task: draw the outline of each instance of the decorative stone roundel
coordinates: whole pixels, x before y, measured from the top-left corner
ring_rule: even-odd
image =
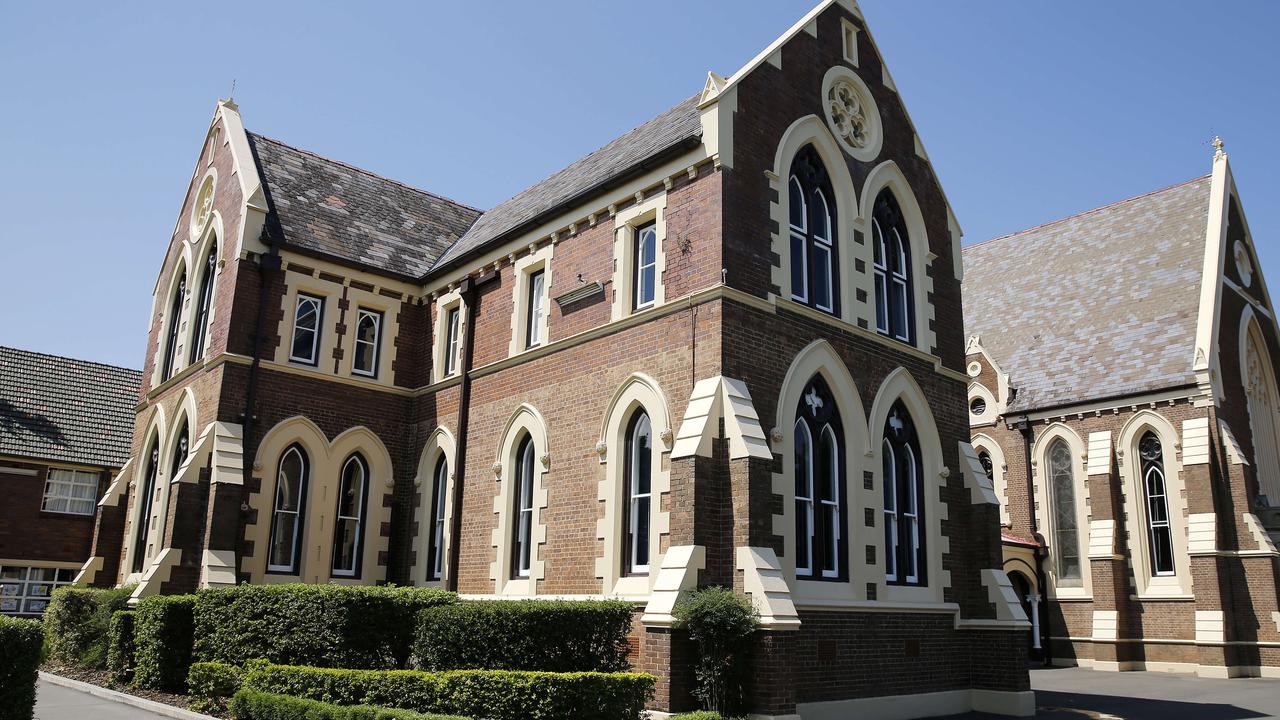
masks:
[[[859,77],[846,67],[838,66],[828,71],[824,80],[822,92],[826,119],[832,132],[846,152],[860,160],[871,161],[878,157],[881,146],[881,125],[879,111],[866,85]]]
[[[980,363],[976,361],[971,361],[967,366],[967,374],[971,377],[978,377],[981,373],[982,367]]]
[[[1233,254],[1237,272],[1241,282],[1242,286],[1246,288],[1250,286],[1253,272],[1253,266],[1248,249],[1243,242],[1236,240],[1233,249]]]
[[[214,192],[214,175],[207,175],[202,183],[194,204],[191,223],[193,235],[198,235],[204,230],[212,211]]]

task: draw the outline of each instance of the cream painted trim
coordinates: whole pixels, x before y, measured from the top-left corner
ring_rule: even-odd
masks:
[[[1222,643],[1226,640],[1225,635],[1225,613],[1220,610],[1195,610],[1195,640],[1197,644],[1208,643]]]
[[[1121,557],[1117,554],[1115,540],[1116,532],[1115,521],[1110,519],[1093,519],[1089,522],[1088,531],[1088,553],[1087,557],[1091,560],[1109,560]]]
[[[117,506],[121,498],[126,495],[126,491],[135,472],[133,465],[136,461],[136,457],[130,457],[119,470],[114,473],[110,482],[97,504],[101,508]]]
[[[1041,410],[1035,410],[1017,413],[1018,417],[1025,417],[1031,421],[1064,421],[1071,418],[1082,419],[1088,416],[1098,417],[1105,413],[1113,413],[1138,410],[1144,407],[1153,408],[1163,404],[1171,404],[1177,401],[1184,400],[1195,402],[1210,397],[1194,386],[1167,390],[1135,396],[1100,400],[1095,402],[1082,403]]]
[[[982,466],[975,448],[969,442],[958,441],[958,456],[960,460],[960,469],[964,476],[964,484],[970,491],[970,499],[972,504],[990,504],[1001,508],[1001,502],[997,497],[992,479],[988,477],[985,470]]]
[[[1239,369],[1241,388],[1244,393],[1250,430],[1251,448],[1250,460],[1255,469],[1255,478],[1258,484],[1260,494],[1280,500],[1280,479],[1275,476],[1280,467],[1268,467],[1279,461],[1275,451],[1280,451],[1280,391],[1277,387],[1275,368],[1259,321],[1250,308],[1245,308],[1240,320],[1239,343]],[[1257,356],[1267,408],[1259,408],[1249,390],[1249,363],[1252,356]],[[1259,452],[1259,447],[1265,448],[1272,445],[1273,453]],[[1270,410],[1268,414],[1259,410]]]
[[[87,566],[87,564],[92,563],[93,557],[86,563],[75,561],[51,561],[30,559],[6,558],[0,558],[0,565],[19,565],[29,567],[49,568],[58,569],[74,569],[79,570]]]
[[[1092,635],[1094,640],[1115,640],[1118,636],[1118,611],[1114,610],[1099,610],[1095,609],[1092,613]]]
[[[797,704],[797,713],[805,720],[847,720],[851,718],[875,718],[879,720],[902,720],[943,715],[957,715],[973,711],[1029,718],[1036,713],[1035,698],[1033,691],[1001,691],[978,689],[960,689],[948,691],[862,698]]]
[[[344,285],[301,273],[286,268],[284,275],[286,290],[281,299],[281,318],[277,330],[280,341],[271,360],[276,364],[309,369],[327,376],[334,376],[334,351],[337,346],[337,334],[336,327],[341,313],[338,304],[343,294]],[[316,352],[316,362],[311,364],[291,359],[299,294],[321,298],[323,302],[317,329],[320,336]]]
[[[697,455],[711,457],[713,440],[719,436],[719,420],[724,420],[724,433],[729,442],[729,457],[734,460],[749,457],[772,460],[772,455],[748,390],[742,381],[721,376],[714,376],[697,382],[692,391],[684,417],[676,434],[670,458],[675,459]]]
[[[1183,466],[1206,464],[1210,462],[1211,452],[1210,448],[1211,442],[1209,431],[1209,417],[1204,417],[1185,419],[1182,424],[1182,462]]]
[[[1198,382],[1203,391],[1217,401],[1222,395],[1221,381],[1218,371],[1218,343],[1222,269],[1225,261],[1229,198],[1230,174],[1226,153],[1217,153],[1214,159],[1211,175],[1209,205],[1207,214],[1206,243],[1200,283],[1200,295],[1197,329],[1193,349],[1193,368],[1196,372]]]
[[[1217,555],[1216,538],[1216,513],[1209,513],[1192,513],[1187,516],[1188,532],[1188,554],[1192,556],[1201,555]]]
[[[74,584],[85,585],[89,585],[93,583],[105,564],[105,558],[101,556],[92,556],[80,566],[77,574],[73,580]],[[0,565],[15,565],[19,562],[4,559],[0,559]]]
[[[415,540],[415,561],[412,571],[413,581],[417,584],[432,587],[444,587],[448,584],[450,565],[447,559],[453,541],[452,532],[454,509],[452,500],[456,482],[456,440],[451,430],[442,425],[431,432],[421,454],[414,483],[418,491],[419,501],[413,511],[418,530]],[[442,456],[448,470],[445,492],[445,514],[440,549],[442,557],[440,578],[433,580],[428,579],[430,546],[434,533],[435,467]]]
[[[613,264],[611,322],[639,311],[663,305],[665,301],[665,288],[666,256],[664,247],[667,237],[665,214],[667,205],[668,193],[664,191],[617,213],[615,217],[613,252]],[[638,309],[632,308],[636,284],[636,259],[634,249],[636,230],[651,221],[655,224],[655,278],[654,299],[652,304]]]
[[[647,627],[673,627],[675,620],[671,615],[682,591],[696,589],[699,571],[706,567],[706,551],[704,546],[697,545],[671,546],[664,554],[640,623]]]
[[[971,382],[968,387],[969,421],[970,426],[988,425],[996,422],[999,412],[999,404],[994,394],[983,385],[977,382]],[[981,398],[985,404],[985,410],[980,414],[975,414],[972,410],[974,400]]]
[[[987,588],[989,600],[996,609],[996,620],[1015,623],[1024,623],[1027,628],[1031,627],[1029,619],[1026,614],[1006,572],[1001,569],[981,569],[982,585]]]
[[[597,520],[596,531],[600,554],[595,557],[595,575],[601,579],[603,594],[621,596],[648,596],[663,566],[661,546],[663,536],[670,536],[670,511],[662,509],[669,504],[671,486],[670,482],[671,418],[667,397],[656,380],[642,373],[633,373],[620,386],[608,406],[596,449],[603,467],[598,485],[597,498],[603,505],[603,516]],[[641,575],[623,576],[623,557],[627,550],[622,530],[624,516],[629,510],[625,504],[627,431],[632,419],[640,409],[648,415],[652,432],[649,539],[649,570]]]
[[[181,563],[182,551],[176,548],[166,547],[161,550],[158,555],[143,572],[128,602],[130,606],[135,606],[142,598],[158,595],[163,584],[170,579],[172,570]]]
[[[1151,596],[1188,595],[1193,593],[1188,537],[1186,490],[1180,451],[1182,447],[1177,431],[1171,422],[1160,413],[1144,409],[1131,417],[1120,430],[1117,440],[1118,457],[1124,515],[1129,521],[1129,552],[1138,597],[1144,599]],[[1147,430],[1155,432],[1161,442],[1166,488],[1166,500],[1174,549],[1175,575],[1158,577],[1151,574],[1151,554],[1145,484],[1140,476],[1141,466],[1138,443]]]
[[[796,610],[782,564],[772,549],[755,547],[738,547],[736,551],[736,569],[742,572],[744,590],[751,598],[760,618],[761,628],[768,630],[797,630],[801,623]]]
[[[495,553],[495,559],[490,566],[490,579],[494,581],[495,595],[526,597],[537,596],[537,582],[545,577],[545,564],[540,555],[540,549],[546,542],[547,533],[546,512],[548,505],[548,494],[545,477],[550,467],[549,442],[544,417],[530,404],[522,404],[509,419],[503,432],[498,455],[493,466],[499,488],[493,502],[493,513],[498,517],[491,534],[491,547]],[[533,508],[530,536],[531,548],[529,573],[527,577],[511,578],[512,537],[514,532],[514,497],[513,492],[520,440],[526,433],[531,437],[534,448]]]
[[[1110,431],[1102,431],[1098,432],[1090,432],[1088,436],[1086,467],[1086,476],[1103,475],[1109,475],[1111,470],[1112,445]]]
[[[435,300],[436,310],[433,331],[433,351],[432,378],[433,382],[441,382],[449,378],[461,376],[462,357],[455,357],[453,372],[447,375],[449,336],[448,315],[453,308],[458,308],[458,335],[456,352],[461,356],[465,338],[469,330],[470,309],[463,301],[460,290],[451,290]]]
[[[1092,597],[1092,581],[1088,550],[1089,538],[1084,535],[1092,531],[1088,514],[1089,496],[1089,485],[1086,479],[1086,453],[1083,441],[1073,429],[1060,423],[1055,423],[1047,427],[1035,440],[1032,449],[1032,468],[1034,492],[1034,500],[1039,508],[1040,527],[1036,528],[1045,538],[1050,554],[1049,561],[1044,564],[1046,583],[1046,596],[1051,600],[1070,599],[1087,599]],[[1053,548],[1056,543],[1056,532],[1053,521],[1053,511],[1044,474],[1048,468],[1047,451],[1057,437],[1066,441],[1071,452],[1076,498],[1077,533],[1082,541],[1078,549],[1081,567],[1081,582],[1079,586],[1060,586],[1057,579],[1056,561],[1052,557]]]
[[[395,341],[399,334],[399,315],[402,301],[348,285],[347,290],[348,306],[344,323],[348,331],[343,337],[343,356],[339,362],[339,375],[356,378],[380,385],[391,386],[394,382],[394,367],[397,356],[398,346]],[[360,309],[381,313],[377,343],[375,375],[358,374],[354,370],[359,314]]]
[[[966,356],[976,354],[980,355],[996,375],[997,382],[995,407],[997,415],[1002,415],[1006,412],[1009,399],[1009,377],[991,353],[983,346],[980,335],[971,335],[966,342]]]
[[[550,343],[549,323],[552,301],[552,262],[555,243],[547,243],[536,250],[532,244],[528,253],[514,262],[512,333],[509,349],[509,357],[514,357],[527,351]],[[530,348],[528,341],[529,295],[531,275],[539,270],[543,271],[543,295],[541,301],[541,315],[538,325],[540,337],[540,342]]]
[[[990,457],[992,462],[993,477],[992,482],[994,492],[1000,507],[1000,520],[1002,525],[1011,525],[1006,477],[1007,465],[1001,445],[989,436],[981,433],[974,436],[971,442],[974,449],[986,451]]]
[[[1256,514],[1250,512],[1242,513],[1242,519],[1250,534],[1258,545],[1257,549],[1253,551],[1240,551],[1237,555],[1256,554],[1261,555],[1280,556],[1280,554],[1267,531],[1262,525]]]
[[[866,133],[871,139],[871,144],[864,148],[859,148],[846,143],[842,137],[836,137],[844,151],[859,162],[868,163],[875,161],[882,151],[884,133],[881,112],[872,92],[863,79],[849,68],[841,65],[837,65],[830,68],[824,75],[821,88],[821,98],[827,113],[828,127],[832,125],[830,114],[830,91],[836,82],[844,81],[854,86],[860,95],[859,99],[864,105],[864,118],[869,124]],[[842,18],[846,30],[852,26]]]
[[[278,423],[268,431],[259,444],[254,464],[255,474],[261,478],[261,489],[247,498],[251,509],[257,513],[256,522],[245,525],[244,539],[252,544],[253,552],[242,556],[240,570],[248,574],[250,583],[265,584],[292,582],[351,584],[375,584],[386,579],[386,568],[378,563],[379,554],[388,551],[389,538],[381,536],[381,526],[391,521],[391,508],[384,503],[384,496],[391,493],[394,482],[393,466],[389,453],[379,438],[368,428],[361,426],[349,428],[331,441],[308,417],[294,416]],[[267,572],[271,518],[274,505],[279,459],[286,449],[296,443],[306,451],[309,463],[298,572],[292,575]],[[331,571],[337,495],[343,464],[358,450],[369,467],[362,533],[360,577],[334,576]]]

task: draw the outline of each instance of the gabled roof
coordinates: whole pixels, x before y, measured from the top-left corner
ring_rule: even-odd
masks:
[[[1017,393],[1007,413],[1045,408],[1196,384],[1193,362],[1210,199],[1210,177],[1204,177],[963,249],[963,297],[966,332],[980,336],[981,345],[997,358]]]
[[[483,214],[467,232],[436,261],[434,268],[441,268],[455,260],[491,244],[571,202],[583,198],[608,183],[623,178],[650,159],[682,146],[687,142],[700,138],[702,132],[697,96],[693,96],[491,209]]]
[[[481,211],[448,199],[253,133],[246,133],[266,189],[271,212],[270,226],[287,246],[309,253],[353,261],[363,266],[415,279],[424,275],[440,255],[475,222]]]
[[[131,444],[135,408],[141,382],[141,371],[0,346],[0,455],[118,468],[127,460]]]

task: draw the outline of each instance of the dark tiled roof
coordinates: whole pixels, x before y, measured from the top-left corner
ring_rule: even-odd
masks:
[[[413,278],[423,277],[434,261],[480,216],[480,211],[450,200],[253,133],[247,134],[266,187],[276,230],[282,233],[285,244],[302,250],[356,262],[367,267]]]
[[[679,104],[484,213],[467,232],[436,261],[434,267],[438,268],[485,246],[562,205],[625,173],[640,163],[701,135],[701,126],[697,95]]]
[[[1009,410],[1021,411],[1194,384],[1192,367],[1211,183],[1208,176],[964,249],[963,301],[966,331],[980,336],[982,344],[1008,374],[1010,385],[1019,390]]]
[[[0,454],[118,468],[128,457],[133,432],[134,408],[138,400],[141,376],[140,371],[0,346]]]

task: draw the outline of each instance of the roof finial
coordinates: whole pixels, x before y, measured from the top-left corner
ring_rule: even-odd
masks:
[[[1215,150],[1214,159],[1216,160],[1225,156],[1226,154],[1224,149],[1225,145],[1220,136],[1215,135],[1211,143]]]

